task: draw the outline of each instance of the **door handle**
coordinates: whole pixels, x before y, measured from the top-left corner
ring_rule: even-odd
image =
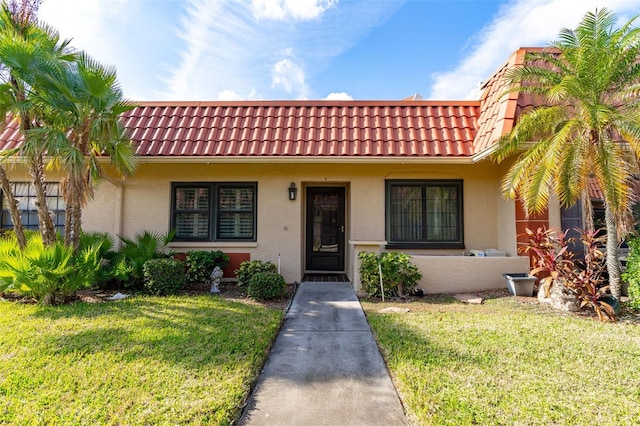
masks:
[[[344,234],[345,230],[345,226],[343,225],[339,227],[340,232],[343,232]]]

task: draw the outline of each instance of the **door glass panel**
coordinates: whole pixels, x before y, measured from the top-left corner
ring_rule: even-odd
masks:
[[[312,203],[313,207],[312,234],[313,245],[312,250],[315,252],[339,252],[339,231],[340,233],[338,218],[338,194],[314,194]]]

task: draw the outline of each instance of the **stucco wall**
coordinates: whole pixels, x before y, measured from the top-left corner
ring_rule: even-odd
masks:
[[[488,161],[473,165],[365,164],[300,164],[278,163],[243,164],[176,164],[140,163],[136,175],[125,180],[103,180],[97,188],[94,200],[84,210],[84,229],[110,232],[131,238],[143,230],[165,233],[170,229],[171,182],[258,182],[257,199],[257,241],[245,243],[172,243],[172,248],[177,251],[200,249],[218,249],[231,253],[250,253],[252,259],[270,260],[277,263],[280,257],[281,271],[287,281],[299,281],[304,273],[304,261],[305,189],[311,186],[342,186],[346,188],[346,260],[345,271],[353,281],[357,265],[356,258],[359,248],[347,242],[385,242],[385,179],[463,179],[464,250],[495,248],[511,252],[508,247],[513,236],[509,202],[499,197],[498,166]],[[461,257],[463,249],[449,250],[408,250],[413,255],[440,255]],[[298,188],[298,200],[288,201],[287,188],[292,181]],[[22,180],[29,180],[25,173]]]
[[[180,251],[195,249],[218,249],[230,252],[249,252],[252,258],[277,262],[280,254],[281,271],[288,281],[300,280],[304,272],[304,223],[305,189],[311,186],[328,186],[337,185],[346,187],[346,241],[385,240],[385,179],[462,179],[464,196],[464,224],[466,249],[500,248],[498,233],[499,210],[496,201],[497,184],[495,166],[488,162],[483,164],[454,166],[446,165],[412,165],[304,164],[141,164],[135,176],[123,182],[122,213],[122,235],[130,237],[143,230],[167,232],[170,224],[171,183],[204,181],[221,182],[258,182],[257,241],[252,243],[172,243],[172,249]],[[118,187],[107,181],[98,190],[96,199],[87,211],[87,225],[95,229],[115,228],[117,220],[109,221],[105,212],[116,204]],[[352,275],[356,251],[347,249],[346,272]],[[297,201],[287,200],[287,188],[292,181],[299,188]],[[462,249],[454,250],[428,250],[429,254],[461,254]],[[425,250],[414,250],[411,252],[421,254]]]
[[[458,256],[414,256],[411,261],[419,268],[423,275],[418,285],[426,293],[453,293],[477,291],[481,290],[506,288],[506,282],[502,274],[507,273],[529,272],[529,257],[488,257]]]

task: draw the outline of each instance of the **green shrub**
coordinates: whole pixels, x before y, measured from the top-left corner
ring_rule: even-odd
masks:
[[[174,259],[164,258],[162,259],[153,259],[146,261],[143,267],[144,275],[144,288],[146,292],[156,295],[168,295],[175,294],[183,290],[186,283],[184,267],[180,261]]]
[[[629,248],[630,249],[627,258],[626,269],[621,278],[628,283],[628,287],[629,305],[636,310],[640,310],[640,237],[636,237],[628,242]]]
[[[263,272],[270,272],[277,273],[277,266],[272,262],[266,261],[255,260],[251,261],[243,261],[240,266],[235,272],[237,276],[239,286],[248,286],[250,280],[252,276],[258,273]]]
[[[166,246],[171,240],[175,234],[175,231],[165,235],[148,231],[144,231],[141,233],[137,234],[133,240],[121,237],[123,244],[119,252],[121,254],[114,259],[113,272],[114,276],[126,287],[134,289],[142,289],[144,286],[144,264],[151,259],[167,258],[170,254],[165,253]]]
[[[379,255],[375,253],[365,252],[360,252],[358,255],[361,263],[360,268],[360,276],[363,289],[371,297],[381,297],[380,278],[380,273],[379,264],[382,270],[382,277],[385,297],[408,295],[416,286],[422,275],[416,266],[411,263],[411,257],[405,253],[395,252],[387,252]]]
[[[229,256],[221,251],[189,251],[186,256],[185,263],[187,273],[186,280],[188,284],[200,284],[209,282],[211,273],[216,266],[223,268],[229,263]]]
[[[286,284],[284,278],[276,272],[258,272],[252,275],[247,286],[247,292],[249,297],[256,300],[269,300],[279,298],[285,296],[285,286]]]
[[[65,246],[62,241],[57,241],[51,246],[45,246],[39,233],[27,233],[27,246],[21,251],[15,237],[11,235],[0,238],[0,292],[10,292],[33,298],[42,304],[53,304],[65,300],[74,294],[77,290],[93,286],[101,266],[100,243],[85,244],[75,252],[72,247]]]
[[[113,238],[109,233],[103,232],[83,232],[79,236],[79,251],[88,247],[95,246],[98,251],[98,255],[100,259],[100,266],[96,272],[95,283],[97,287],[104,288],[115,279],[114,273],[117,262],[120,256],[118,252],[114,250],[115,242]]]

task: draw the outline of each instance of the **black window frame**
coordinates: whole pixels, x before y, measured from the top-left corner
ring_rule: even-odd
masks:
[[[177,189],[182,188],[207,188],[209,195],[208,205],[207,208],[209,232],[207,238],[187,237],[181,237],[177,234],[172,241],[191,242],[255,242],[257,239],[257,207],[258,187],[257,182],[171,182],[171,198],[170,227],[171,231],[176,229],[177,214],[183,213],[176,208],[176,197]],[[223,238],[219,237],[219,218],[221,215],[221,207],[219,201],[220,190],[224,188],[238,189],[237,188],[251,189],[253,192],[252,208],[250,212],[253,216],[253,236],[245,238]],[[199,210],[200,214],[206,211],[203,209],[194,209],[193,211]]]
[[[464,214],[463,191],[463,180],[459,179],[391,179],[385,181],[385,231],[387,243],[386,248],[393,249],[464,249]],[[405,186],[420,187],[422,192],[422,228],[426,230],[428,212],[426,206],[426,198],[425,196],[427,188],[434,187],[442,188],[443,187],[456,188],[458,193],[456,203],[457,209],[456,216],[458,225],[456,238],[444,240],[428,239],[425,234],[420,241],[396,240],[392,239],[392,228],[393,224],[392,211],[392,189],[395,187],[403,187]]]
[[[49,186],[56,186],[56,195],[50,195],[45,192],[45,198],[50,199],[56,199],[56,209],[49,208],[53,218],[54,230],[64,236],[66,212],[66,206],[59,182],[45,182],[45,187],[48,191]],[[15,199],[25,198],[24,197],[35,200],[33,204],[35,207],[36,196],[33,182],[25,181],[10,182]],[[27,212],[27,219],[33,215],[35,219],[35,223],[28,220],[22,220],[23,227],[27,230],[39,230],[39,219],[37,213],[37,208],[29,210],[28,208],[21,208],[19,203],[18,208],[21,213],[21,218],[25,217],[23,212]],[[2,208],[5,196],[4,191],[0,189],[0,227],[4,229],[13,229],[13,224],[9,210]],[[27,195],[16,195],[16,191],[17,185],[28,185],[28,191]],[[11,224],[5,224],[5,222],[11,222]]]

